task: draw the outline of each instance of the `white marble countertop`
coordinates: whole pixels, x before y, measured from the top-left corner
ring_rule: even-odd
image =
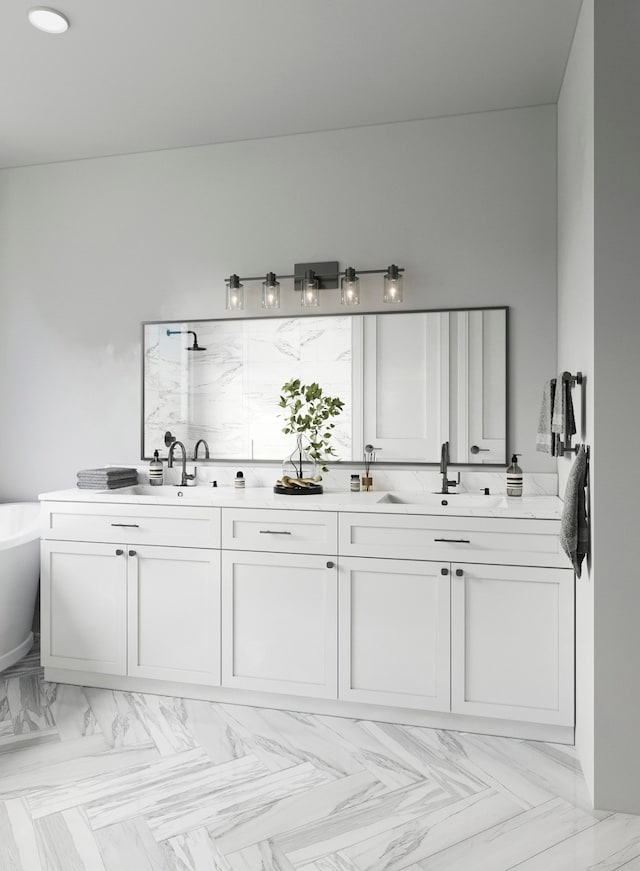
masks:
[[[75,488],[40,494],[39,501],[58,501],[87,503],[180,505],[210,507],[274,509],[321,510],[416,515],[442,515],[560,520],[563,503],[557,496],[526,496],[518,498],[464,493],[437,494],[424,491],[377,491],[357,493],[327,490],[319,496],[295,496],[274,494],[272,487],[250,487],[246,488],[193,486],[189,487],[140,485],[116,490],[88,490]]]

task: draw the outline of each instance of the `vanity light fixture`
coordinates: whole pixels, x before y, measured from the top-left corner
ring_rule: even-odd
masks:
[[[341,305],[359,305],[360,301],[360,293],[359,289],[360,281],[354,268],[347,267],[340,283],[341,289]]]
[[[37,29],[46,33],[58,35],[66,32],[69,28],[69,21],[63,14],[54,9],[46,7],[34,7],[28,10],[27,16],[30,23]]]
[[[394,264],[389,266],[384,278],[384,286],[383,303],[403,303],[403,283],[399,268]]]
[[[226,310],[244,310],[244,285],[240,283],[238,274],[232,274],[226,283]]]
[[[244,286],[242,282],[262,282],[261,304],[263,309],[280,309],[280,279],[294,279],[294,291],[301,291],[301,305],[305,308],[319,308],[321,292],[340,287],[340,301],[343,306],[360,305],[360,276],[371,274],[384,274],[384,289],[383,302],[388,303],[403,303],[402,274],[404,269],[393,264],[386,269],[357,270],[352,267],[347,267],[341,277],[338,261],[295,263],[293,274],[279,275],[269,271],[265,276],[240,277],[234,273],[226,281],[226,309],[233,311],[242,311],[244,307]]]
[[[262,284],[262,307],[266,309],[278,309],[280,306],[280,283],[276,279],[276,275],[272,272],[268,272],[266,276],[265,280]]]
[[[319,307],[319,282],[313,269],[308,269],[305,274],[302,284],[301,306],[305,307]]]

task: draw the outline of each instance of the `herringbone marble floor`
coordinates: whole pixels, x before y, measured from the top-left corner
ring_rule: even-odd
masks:
[[[35,651],[0,677],[0,871],[305,871],[381,871],[388,868],[415,871],[587,871],[640,871],[640,818],[590,811],[584,783],[572,749],[553,745],[270,710],[45,683]]]

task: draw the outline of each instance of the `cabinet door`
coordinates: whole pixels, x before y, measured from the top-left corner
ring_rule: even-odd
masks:
[[[223,552],[222,606],[223,610],[223,686],[328,698],[337,698],[337,573],[335,557],[244,552]]]
[[[127,551],[128,577],[128,675],[207,685],[220,685],[220,552],[213,550],[142,545],[130,547]]]
[[[574,725],[574,578],[571,570],[521,567],[516,566],[454,565],[452,573],[452,712],[557,725]]]
[[[42,660],[43,666],[119,675],[126,674],[126,554],[125,545],[70,542],[45,542],[41,544],[42,562],[41,566]]]
[[[384,705],[450,711],[450,580],[448,563],[425,562],[383,559],[344,558],[340,560],[339,583],[339,648],[340,652],[339,698]]]

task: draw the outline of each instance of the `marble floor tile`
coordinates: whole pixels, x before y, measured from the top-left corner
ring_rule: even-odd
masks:
[[[346,747],[335,739],[334,735],[314,715],[292,712],[222,704],[221,709],[231,728],[247,746],[273,770],[279,770],[309,761],[314,767],[325,769],[336,777],[361,772],[363,767]]]
[[[486,789],[486,782],[475,774],[458,759],[440,752],[435,752],[425,743],[417,739],[416,731],[404,726],[384,723],[366,723],[366,729],[407,764],[412,766],[425,777],[431,778],[449,792],[462,797]]]
[[[43,867],[49,871],[106,871],[96,840],[82,810],[78,808],[72,808],[34,821]]]
[[[573,747],[330,717],[47,683],[32,654],[0,677],[0,871],[384,871],[640,871],[640,818],[592,811]]]
[[[387,791],[386,787],[366,771],[322,784],[301,794],[288,796],[266,809],[259,815],[233,827],[226,834],[222,834],[216,839],[219,847],[224,853],[232,853],[251,845],[272,839],[282,832],[305,826],[318,821],[323,821],[328,825],[334,816],[359,806],[367,800]]]
[[[308,762],[289,769],[274,772],[226,787],[204,795],[187,795],[172,803],[168,802],[145,815],[155,838],[159,840],[164,840],[191,828],[206,826],[216,839],[237,827],[259,818],[262,813],[273,810],[280,801],[315,788],[329,780],[330,776],[327,772],[316,769]],[[225,765],[237,767],[245,763],[243,759]]]
[[[228,855],[227,859],[231,871],[295,871],[294,867],[274,842],[266,841]]]
[[[560,799],[556,798],[546,803],[512,817],[505,822],[484,830],[449,847],[419,863],[419,867],[425,871],[450,871],[454,869],[471,868],[475,871],[507,871],[519,862],[560,842],[597,823],[592,816]]]
[[[37,745],[3,758],[0,764],[0,799],[27,794],[37,790],[45,790],[76,783],[87,778],[130,769],[136,766],[148,764],[158,759],[159,755],[155,745],[114,749],[107,746],[102,735],[94,735],[70,741]]]
[[[12,721],[7,694],[7,680],[0,680],[0,738],[14,734]]]
[[[217,764],[235,759],[247,754],[245,747],[228,722],[221,714],[219,705],[206,701],[184,700],[184,708],[186,716],[185,724],[200,746],[206,751],[213,763]]]
[[[231,871],[231,867],[228,861],[216,846],[212,837],[205,827],[199,827],[185,832],[163,841],[161,845],[167,858],[168,866],[173,871]]]
[[[174,866],[170,863],[167,855],[154,839],[146,823],[141,818],[134,818],[99,830],[94,833],[106,871],[173,871]]]
[[[327,716],[316,716],[317,720],[325,726],[333,735],[335,740],[342,742],[347,750],[354,756],[364,769],[370,772],[390,789],[394,789],[421,781],[425,775],[407,761],[396,754],[386,745],[370,732],[366,721]]]
[[[0,839],[0,868],[17,869],[24,871],[45,871],[38,843],[36,828],[25,801],[21,799],[14,799],[0,803],[0,819],[4,818],[4,827],[0,824],[3,829]],[[13,849],[17,862],[15,866],[6,861],[6,857],[3,853],[3,844],[6,850]]]
[[[615,814],[591,827],[560,843],[514,866],[517,871],[615,871],[640,856],[640,817],[620,814]]]
[[[116,747],[143,745],[149,743],[150,735],[131,704],[131,694],[103,689],[89,688],[84,688],[84,694],[107,741],[111,746]]]
[[[109,816],[111,808],[134,802],[138,797],[150,807],[166,798],[202,786],[203,780],[207,788],[218,780],[226,783],[225,773],[219,771],[223,766],[213,767],[203,750],[194,750],[168,757],[161,757],[147,764],[139,765],[120,772],[111,772],[49,789],[35,790],[29,794],[28,801],[32,814],[36,818],[81,805],[86,807],[93,818],[99,818],[105,826],[120,821],[128,817],[113,819]],[[263,771],[254,757],[251,772]],[[129,816],[139,816],[138,812]]]
[[[40,659],[40,645],[39,638],[36,638],[32,647],[28,654],[17,663],[2,673],[2,677],[5,679],[26,675],[35,674],[43,675],[43,670]]]
[[[485,829],[503,822],[521,813],[520,807],[500,793],[489,790],[462,799],[448,806],[418,818],[401,826],[385,830],[366,840],[345,848],[342,852],[362,871],[399,871],[412,863],[416,863],[462,840],[470,838]]]
[[[10,677],[7,681],[6,696],[13,726],[13,731],[16,735],[49,729],[55,725],[54,719],[50,709],[50,698],[49,685],[45,684],[40,674],[34,673],[15,677]]]
[[[512,792],[524,794],[528,798],[539,797],[531,804],[537,804],[559,795],[570,803],[587,810],[599,819],[609,816],[607,812],[593,811],[585,782],[578,767],[567,756],[561,764],[550,755],[540,750],[538,742],[528,742],[515,739],[463,734],[459,739],[462,745],[481,768],[485,769],[506,785]]]
[[[185,725],[187,717],[184,701],[178,698],[133,693],[127,695],[127,699],[137,716],[156,745],[161,755],[167,756],[197,747],[197,742]]]
[[[459,800],[431,781],[424,781],[363,802],[357,807],[335,814],[331,818],[300,827],[284,834],[277,841],[295,865],[309,864],[329,854],[339,852],[350,846],[375,836],[382,830],[387,830],[413,821],[430,813],[436,813],[456,804]]]
[[[62,741],[98,734],[102,732],[83,689],[77,686],[48,683],[43,681],[43,691],[48,701],[48,709]]]

